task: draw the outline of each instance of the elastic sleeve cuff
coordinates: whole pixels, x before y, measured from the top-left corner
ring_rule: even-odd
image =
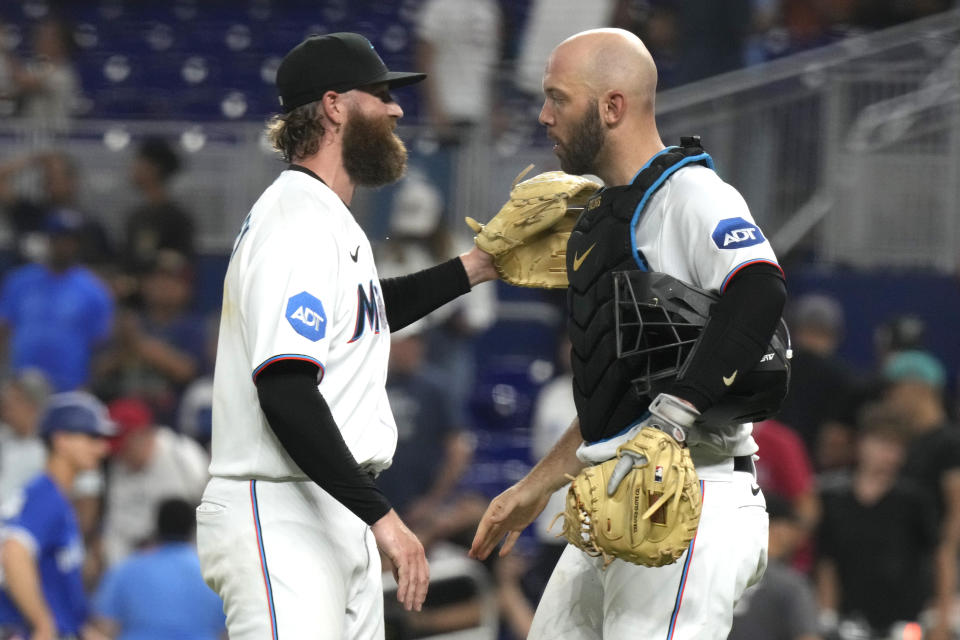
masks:
[[[323,378],[325,373],[325,366],[318,360],[309,356],[298,354],[283,354],[275,356],[269,358],[256,367],[252,374],[253,382],[256,384],[258,377],[269,365],[283,361],[300,361],[312,364],[318,367],[317,378],[317,384],[319,385]]]
[[[28,529],[17,526],[5,526],[0,531],[0,540],[4,541],[11,539],[17,540],[28,550],[33,557],[37,557],[38,542],[32,533]]]

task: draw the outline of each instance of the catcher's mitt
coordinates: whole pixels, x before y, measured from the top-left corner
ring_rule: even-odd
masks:
[[[656,567],[674,563],[688,547],[697,529],[702,507],[700,486],[688,449],[682,447],[669,435],[653,427],[645,427],[635,437],[618,448],[616,458],[584,469],[571,483],[567,496],[562,535],[572,544],[593,556],[603,556],[605,568],[616,557],[640,565]],[[607,488],[617,463],[624,457],[632,457],[634,464],[612,494],[608,495]]]
[[[571,232],[586,200],[602,186],[588,179],[559,171],[545,172],[519,183],[534,165],[529,165],[514,181],[509,200],[485,226],[470,217],[465,221],[477,235],[475,241],[479,248],[493,256],[497,272],[504,281],[520,286],[547,288],[566,288],[568,284],[566,269],[566,246]]]

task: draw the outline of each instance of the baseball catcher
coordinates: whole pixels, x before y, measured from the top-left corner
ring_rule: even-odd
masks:
[[[567,488],[564,534],[569,541],[545,587],[527,637],[533,640],[584,640],[588,638],[665,638],[673,640],[724,640],[728,635],[736,601],[763,575],[767,559],[768,525],[763,494],[756,482],[752,421],[774,409],[783,397],[788,370],[786,333],[781,321],[786,292],[784,276],[771,245],[739,192],[716,172],[713,161],[696,136],[682,137],[677,145],[665,145],[656,125],[657,69],[649,52],[635,34],[617,29],[596,29],[573,35],[553,49],[542,77],[544,100],[538,118],[565,173],[596,176],[605,184],[584,205],[566,244],[567,317],[575,417],[550,451],[522,478],[493,499],[478,526],[470,554],[485,559],[502,539],[501,556],[511,551],[522,530],[541,513],[555,491]]]

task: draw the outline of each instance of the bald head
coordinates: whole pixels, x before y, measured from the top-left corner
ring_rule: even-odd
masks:
[[[590,30],[573,35],[555,48],[550,57],[544,77],[545,87],[550,78],[561,79],[580,86],[590,93],[591,97],[598,98],[609,91],[618,91],[638,102],[644,109],[652,112],[657,82],[657,70],[652,57],[640,38],[626,30],[610,28]]]

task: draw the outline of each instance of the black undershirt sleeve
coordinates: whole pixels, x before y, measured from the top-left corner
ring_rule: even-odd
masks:
[[[423,317],[434,310],[463,294],[470,291],[470,283],[462,262],[458,257],[438,265],[412,274],[391,278],[382,279],[380,282],[387,318],[391,331],[397,331]]]
[[[390,511],[391,505],[369,474],[360,467],[345,443],[326,402],[317,387],[318,366],[304,361],[284,360],[271,364],[258,374],[256,381],[259,402],[269,424],[286,451],[307,476],[370,526]]]
[[[719,300],[712,307],[706,324],[691,354],[675,382],[666,392],[690,402],[702,413],[718,402],[727,389],[722,379],[736,371],[745,372],[752,369],[764,354],[781,317],[786,299],[786,290],[782,272],[770,263],[758,263],[744,268],[732,278]]]

